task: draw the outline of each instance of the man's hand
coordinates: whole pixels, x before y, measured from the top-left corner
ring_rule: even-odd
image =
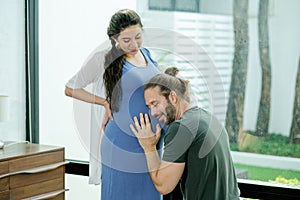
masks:
[[[153,132],[151,126],[151,122],[150,124],[149,118],[147,114],[143,115],[144,114],[140,113],[140,123],[135,115],[134,120],[135,126],[134,128],[134,125],[130,124],[130,127],[132,131],[138,139],[139,142],[143,149],[144,149],[145,153],[150,152],[156,151],[156,145],[161,135],[161,128],[159,124],[156,125],[156,133]]]

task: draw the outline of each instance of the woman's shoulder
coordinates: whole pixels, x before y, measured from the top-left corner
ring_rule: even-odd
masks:
[[[104,55],[111,49],[111,45],[109,41],[107,41],[103,43],[98,46],[92,51],[90,55],[95,55],[99,56],[100,55]]]
[[[143,53],[144,54],[145,54],[149,56],[151,55],[150,51],[148,51],[150,50],[145,47],[141,47],[140,49]]]
[[[107,42],[105,42],[101,44],[94,49],[85,60],[83,65],[85,65],[90,62],[95,61],[99,63],[100,63],[104,62],[104,58],[105,56],[111,48],[111,44]]]
[[[146,57],[148,61],[150,61],[155,65],[157,66],[157,62],[153,59],[151,54],[149,50],[147,48],[143,47],[140,48],[140,49],[145,57]]]

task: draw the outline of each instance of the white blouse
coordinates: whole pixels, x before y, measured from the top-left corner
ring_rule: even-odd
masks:
[[[105,54],[112,48],[109,40],[96,48],[90,55],[86,60],[81,68],[66,84],[67,87],[74,89],[84,88],[91,84],[92,84],[92,93],[97,96],[105,98],[105,89],[103,83],[104,64]],[[100,144],[103,133],[101,129],[102,124],[105,112],[104,107],[96,104],[91,104],[91,116],[90,129],[89,162],[89,183],[98,185],[101,181],[101,159]]]

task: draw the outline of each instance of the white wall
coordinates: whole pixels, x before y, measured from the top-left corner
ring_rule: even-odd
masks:
[[[298,66],[298,62],[300,54],[300,25],[298,21],[300,14],[299,10],[300,6],[300,0],[274,0],[271,5],[269,20],[269,25],[270,53],[272,72],[271,106],[271,114],[269,131],[285,135],[289,135],[292,117],[295,90],[296,76]],[[257,15],[252,11],[252,15],[249,19],[250,48],[246,94],[245,116],[244,123],[245,129],[255,130],[257,112],[260,98],[261,74],[258,51],[258,42]],[[255,1],[248,1],[252,3],[258,3]]]
[[[0,122],[0,140],[9,141],[20,141],[25,139],[25,36],[24,38],[25,33],[24,29],[25,25],[24,14],[24,1],[20,0],[0,0],[0,95],[4,94],[9,96],[9,120],[6,122]]]
[[[99,185],[95,185],[87,184],[88,180],[88,177],[86,176],[73,175],[69,174],[65,174],[66,181],[65,182],[65,189],[69,189],[69,191],[65,192],[65,199],[68,200],[99,200],[100,198],[100,187]]]
[[[232,20],[232,16],[202,14],[194,13],[171,12],[159,11],[149,11],[141,13],[145,27],[153,27],[153,29],[147,30],[145,35],[150,35],[149,31],[154,33],[155,31],[159,32],[159,36],[153,37],[148,43],[144,42],[148,49],[152,50],[152,57],[157,60],[159,65],[166,66],[174,65],[178,67],[180,71],[180,75],[189,80],[191,88],[191,94],[197,98],[192,98],[197,105],[212,112],[223,124],[225,121],[228,95],[230,84],[233,55],[234,48]],[[164,54],[169,56],[164,56],[163,60],[161,59]]]
[[[269,132],[279,133],[285,135],[289,135],[290,128],[292,119],[294,100],[296,77],[297,70],[300,53],[300,23],[297,22],[300,17],[299,11],[300,5],[300,0],[269,0],[269,25],[270,53],[272,72],[271,107],[271,112],[269,128]],[[249,18],[249,56],[247,84],[245,101],[244,128],[250,130],[255,130],[259,103],[260,99],[261,81],[261,73],[258,50],[258,38],[257,17],[259,0],[249,0],[249,6],[248,10]],[[233,0],[201,0],[201,12],[206,13],[232,15],[232,6]]]
[[[272,72],[271,111],[269,131],[285,135],[289,135],[292,117],[293,104],[294,100],[295,81],[298,63],[300,47],[300,23],[297,21],[300,17],[299,11],[300,5],[300,0],[269,0],[269,9],[270,53]],[[261,86],[261,73],[258,50],[258,30],[257,17],[259,4],[259,0],[249,0],[248,14],[249,18],[249,43],[248,72],[245,101],[244,126],[245,130],[255,130],[256,124],[256,120],[259,106]],[[210,15],[227,16],[232,16],[233,0],[200,0],[201,12]],[[143,12],[148,10],[142,7],[147,5],[147,0],[138,1]],[[164,24],[168,28],[174,29],[172,22]],[[158,26],[162,26],[163,21],[153,22]],[[148,24],[147,19],[144,24]],[[152,28],[155,25],[151,24]]]
[[[105,6],[102,1],[96,0],[44,0],[39,2],[39,35],[40,39],[39,43],[40,47],[39,63],[40,73],[40,142],[65,146],[67,151],[66,157],[74,159],[88,160],[87,150],[81,143],[82,139],[89,141],[89,138],[82,138],[78,135],[76,125],[73,116],[73,100],[64,95],[65,84],[81,67],[84,61],[95,48],[107,40],[106,32],[111,15],[118,10],[122,8],[131,8],[135,9],[135,2],[130,0],[119,2],[116,4],[108,4]],[[88,128],[87,129],[87,136],[89,135]]]
[[[277,0],[275,6],[275,14],[270,23],[271,27],[270,32],[270,39],[272,42],[272,50],[271,54],[272,60],[272,64],[276,70],[274,70],[272,81],[273,81],[272,92],[272,107],[271,127],[270,131],[274,131],[284,133],[289,133],[290,129],[293,112],[296,78],[297,71],[300,55],[300,25],[299,21],[300,17],[300,0],[288,0],[290,1]]]
[[[232,13],[232,4],[233,0],[200,0],[200,9],[201,13],[210,14],[216,14],[231,15]],[[252,0],[248,0],[250,1]]]
[[[86,117],[80,118],[86,120],[81,128],[86,132],[84,138],[78,133],[77,126],[74,121],[73,110],[73,100],[65,96],[64,91],[66,82],[80,69],[84,61],[94,49],[108,39],[106,32],[111,15],[121,8],[129,8],[136,9],[136,1],[126,0],[115,2],[106,2],[98,0],[43,0],[39,2],[39,39],[40,97],[40,143],[64,146],[66,151],[66,158],[89,161],[87,144],[89,141],[89,116],[88,112],[83,113]],[[67,199],[73,200],[82,199],[100,199],[99,190],[100,186],[88,185],[88,177],[72,175],[66,175],[66,188],[71,189],[66,194]],[[85,103],[81,103],[84,107],[89,105]]]

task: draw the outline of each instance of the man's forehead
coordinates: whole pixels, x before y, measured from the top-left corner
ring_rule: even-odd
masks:
[[[149,88],[145,90],[145,94],[150,95],[160,95],[160,89],[157,85],[156,87]]]
[[[158,87],[154,87],[156,88],[148,88],[147,91],[146,89],[144,93],[146,101],[150,101],[148,102],[152,101],[151,102],[156,100],[160,95],[160,91]]]

